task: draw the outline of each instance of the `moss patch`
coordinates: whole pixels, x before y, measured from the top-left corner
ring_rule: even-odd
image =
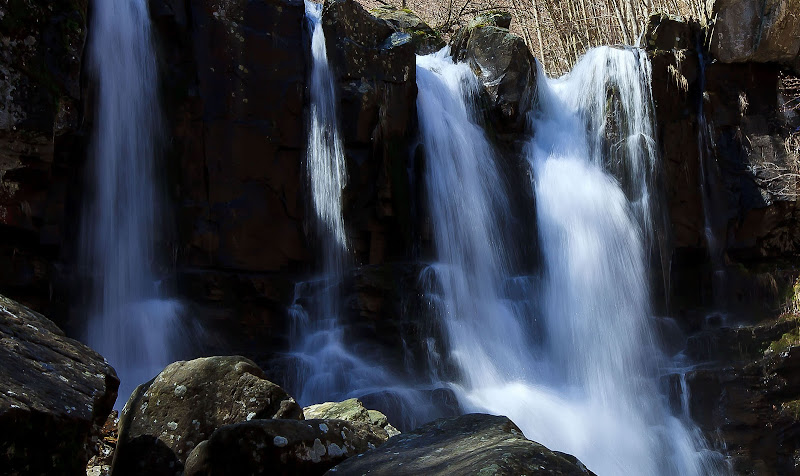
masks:
[[[795,346],[800,345],[800,327],[793,330],[782,335],[780,339],[772,342],[768,347],[766,352],[773,353],[779,353]]]

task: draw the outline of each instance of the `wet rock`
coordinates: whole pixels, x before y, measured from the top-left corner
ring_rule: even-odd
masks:
[[[711,13],[714,23],[711,32],[711,53],[715,58],[724,63],[758,62],[762,63],[769,62],[791,65],[796,61],[800,52],[800,24],[797,20],[797,13],[800,9],[800,3],[796,0],[714,0]]]
[[[344,141],[348,180],[343,196],[343,213],[350,246],[358,264],[377,264],[409,257],[413,250],[417,193],[412,183],[414,168],[411,149],[416,136],[416,57],[411,35],[396,31],[390,22],[373,16],[353,0],[335,0],[326,3],[322,16],[329,62],[338,80],[340,129]]]
[[[447,475],[451,474],[476,475],[488,474],[503,475],[538,474],[565,475],[593,475],[573,456],[551,451],[541,445],[526,439],[517,426],[506,417],[477,414],[469,414],[454,418],[438,420],[393,438],[382,446],[356,458],[352,458],[338,465],[326,474],[334,475],[390,474],[397,475]]]
[[[84,141],[82,137],[83,103],[81,88],[88,0],[67,0],[60,2],[37,0],[15,0],[0,3],[0,224],[5,230],[0,236],[0,268],[8,271],[0,273],[0,289],[33,305],[61,323],[60,314],[54,305],[53,283],[57,274],[54,263],[62,246],[69,248],[69,229],[74,218],[68,215],[67,206],[80,181],[79,169],[84,155]]]
[[[340,402],[329,402],[313,405],[303,408],[303,413],[307,419],[332,419],[356,422],[368,423],[384,429],[390,438],[401,433],[389,423],[386,415],[376,410],[368,410],[359,399],[353,398]]]
[[[76,475],[84,473],[87,462],[96,450],[93,442],[110,413],[116,398],[119,382],[113,369],[101,356],[86,346],[64,336],[61,330],[46,318],[7,298],[0,296],[0,467],[4,474],[53,474]]]
[[[486,14],[478,17],[456,33],[451,42],[451,50],[454,60],[467,62],[483,83],[490,101],[488,108],[490,123],[502,132],[524,133],[526,125],[526,114],[532,105],[532,100],[536,90],[536,66],[535,61],[523,39],[510,33],[504,16]]]
[[[245,272],[295,271],[310,260],[304,231],[305,209],[302,191],[305,178],[302,168],[305,143],[304,109],[307,48],[304,37],[304,5],[300,0],[234,1],[190,0],[181,8],[168,1],[160,0],[152,12],[165,68],[164,78],[172,138],[168,152],[172,191],[178,204],[179,259],[181,265]]]
[[[256,420],[222,427],[213,433],[209,440],[197,446],[190,456],[186,466],[185,476],[211,476],[258,474],[295,475],[320,475],[341,461],[381,445],[388,439],[387,433],[382,429],[370,423],[323,419],[303,420]]]
[[[228,357],[212,357],[174,363],[165,368],[155,379],[138,387],[134,392],[122,412],[119,428],[119,440],[113,466],[113,475],[158,474],[173,474],[180,469],[195,446],[208,438],[218,428],[228,424],[266,418],[284,418],[303,419],[301,407],[281,388],[265,379],[264,373],[251,361],[242,357]]]
[[[414,13],[407,9],[399,9],[388,5],[384,5],[369,11],[370,13],[380,19],[385,20],[397,31],[406,33],[410,35],[417,54],[424,55],[430,54],[443,48],[446,44],[440,35]]]

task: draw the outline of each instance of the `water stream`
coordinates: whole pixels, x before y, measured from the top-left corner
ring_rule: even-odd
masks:
[[[478,83],[468,66],[453,64],[444,52],[418,59],[419,115],[428,168],[426,181],[439,263],[433,266],[438,285],[429,290],[444,304],[440,317],[447,332],[449,352],[462,374],[452,385],[465,410],[507,415],[522,428],[526,436],[556,450],[573,454],[597,474],[704,475],[723,471],[717,454],[707,450],[699,433],[687,419],[671,413],[657,383],[666,365],[651,324],[649,277],[650,247],[655,246],[660,218],[652,202],[656,162],[652,130],[649,61],[633,49],[601,48],[588,52],[570,74],[555,81],[539,75],[538,103],[531,116],[532,138],[526,152],[532,169],[543,269],[539,279],[507,276],[506,247],[525,243],[503,243],[501,229],[509,199],[496,168],[494,154],[471,109]],[[527,286],[527,299],[511,292],[512,284]]]
[[[162,297],[154,268],[159,264],[154,241],[161,223],[159,213],[163,206],[155,169],[160,152],[160,132],[163,127],[158,95],[158,70],[152,42],[147,0],[98,0],[93,3],[89,59],[97,84],[97,106],[94,124],[89,174],[91,190],[82,221],[81,263],[92,279],[86,342],[103,355],[116,370],[121,381],[117,407],[122,407],[134,387],[152,378],[166,365],[176,360],[177,352],[185,338],[180,316],[181,306],[177,301]]]

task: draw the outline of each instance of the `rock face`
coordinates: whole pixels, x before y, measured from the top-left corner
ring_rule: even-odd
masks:
[[[796,62],[800,51],[800,23],[797,16],[800,11],[800,2],[795,0],[714,0],[711,15],[714,20],[711,39],[711,53],[722,63],[765,62],[779,63],[789,66]]]
[[[156,474],[173,474],[181,468],[189,454],[197,444],[209,438],[216,429],[225,425],[257,419],[286,418],[303,419],[302,409],[282,388],[266,380],[262,371],[251,361],[242,357],[212,357],[173,363],[162,371],[154,380],[137,388],[123,410],[119,426],[119,440],[113,466],[113,475]]]
[[[417,133],[415,48],[410,35],[396,31],[393,25],[370,14],[353,0],[334,0],[326,3],[322,16],[329,62],[338,80],[340,99],[339,112],[345,150],[348,180],[343,196],[344,220],[355,261],[360,264],[376,264],[409,257],[414,243],[415,191],[412,187],[413,168],[411,147]]]
[[[390,438],[401,433],[389,423],[387,417],[382,413],[376,410],[368,410],[359,399],[352,398],[341,402],[329,402],[313,405],[303,408],[303,413],[307,419],[333,419],[346,421],[367,423],[382,428]]]
[[[314,419],[305,421],[291,420],[256,420],[223,427],[214,432],[210,439],[198,445],[188,458],[185,476],[229,476],[265,474],[287,475],[320,475],[341,461],[383,444],[389,438],[385,431],[370,423]]]
[[[0,4],[0,227],[0,269],[10,271],[0,273],[0,289],[26,301],[55,319],[51,287],[57,274],[54,263],[58,257],[60,247],[69,248],[67,241],[70,224],[67,211],[70,195],[70,184],[79,183],[78,166],[84,149],[80,129],[83,116],[82,92],[80,86],[88,0],[70,0],[56,3],[39,0],[14,0]]]
[[[382,446],[356,458],[347,459],[326,474],[360,475],[365,474],[424,475],[480,475],[484,474],[503,475],[537,474],[562,475],[593,475],[574,457],[549,450],[535,442],[526,439],[516,425],[507,418],[480,414],[469,414],[455,418],[438,420],[393,438]]]
[[[695,359],[713,358],[715,363],[687,373],[685,377],[686,387],[681,387],[675,379],[674,405],[679,409],[682,392],[688,391],[689,411],[695,422],[712,437],[723,440],[732,458],[736,474],[795,474],[800,443],[800,383],[798,379],[800,368],[800,337],[797,316],[786,315],[775,321],[744,328],[723,328],[702,333],[690,341],[689,351]]]
[[[114,371],[102,357],[87,347],[65,336],[55,325],[44,317],[7,298],[0,296],[0,466],[4,474],[52,474],[77,475],[85,473],[86,464],[95,451],[92,437],[97,436],[112,408],[117,395],[119,382]]]
[[[525,131],[527,112],[530,108],[536,91],[536,81],[537,67],[534,59],[522,38],[509,33],[510,17],[505,15],[491,15],[485,14],[477,17],[454,35],[451,44],[451,52],[454,60],[468,62],[473,70],[484,84],[490,101],[488,107],[490,123],[501,132],[521,133]]]

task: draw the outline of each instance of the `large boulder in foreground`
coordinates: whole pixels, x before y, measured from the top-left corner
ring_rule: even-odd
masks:
[[[711,14],[715,20],[711,38],[711,52],[714,57],[724,63],[757,62],[770,62],[779,63],[789,66],[796,62],[800,53],[800,23],[797,16],[800,11],[800,0],[715,0]]]
[[[111,410],[116,399],[119,382],[114,370],[101,356],[81,343],[65,337],[61,330],[46,318],[7,298],[0,296],[0,471],[4,474],[57,474],[70,475],[85,474],[86,464],[95,451],[92,437],[98,434]]]
[[[119,439],[113,465],[113,475],[154,474],[173,474],[182,469],[187,457],[197,444],[209,438],[216,429],[226,425],[257,419],[303,419],[302,408],[280,387],[267,380],[262,370],[253,362],[243,357],[211,357],[173,363],[167,367],[153,380],[136,388],[123,410],[119,426]]]
[[[390,438],[391,437],[401,433],[388,422],[386,415],[376,410],[368,410],[359,399],[354,398],[339,402],[327,402],[313,405],[303,408],[303,412],[306,418],[311,419],[333,419],[357,422],[368,423],[379,427],[385,430]]]
[[[387,443],[356,458],[347,459],[326,474],[337,475],[390,474],[394,476],[410,475],[504,475],[537,474],[560,475],[593,475],[577,459],[569,455],[551,451],[539,444],[526,439],[519,428],[506,417],[477,414],[470,414],[448,419],[440,419],[409,432],[392,438]]]
[[[386,431],[371,423],[327,419],[303,420],[256,420],[223,427],[213,433],[209,440],[198,445],[189,457],[186,466],[185,476],[231,476],[264,474],[277,475],[320,475],[347,458],[363,453],[384,443],[388,438]]]

